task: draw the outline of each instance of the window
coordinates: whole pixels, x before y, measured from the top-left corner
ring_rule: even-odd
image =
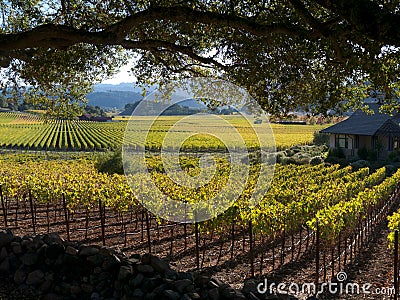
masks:
[[[376,136],[372,136],[371,139],[371,147],[372,149],[376,149],[378,146],[378,137]]]
[[[400,149],[400,138],[398,137],[394,137],[393,140],[393,149]]]
[[[354,148],[357,149],[359,148],[359,135],[355,135],[354,138]]]
[[[335,135],[335,147],[338,148],[354,149],[359,147],[359,136],[354,136],[354,137],[351,135],[341,134],[343,135]]]
[[[348,144],[347,137],[346,135],[336,135],[335,138],[336,138],[335,143],[336,148],[348,148]]]

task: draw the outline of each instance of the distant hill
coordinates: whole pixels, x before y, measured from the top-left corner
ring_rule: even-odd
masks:
[[[88,105],[94,106],[98,106],[102,108],[111,108],[124,109],[125,105],[129,103],[133,103],[138,101],[142,99],[142,89],[135,86],[135,83],[121,83],[116,85],[112,84],[95,84],[93,92],[87,95]],[[155,89],[153,88],[149,88],[149,92]]]
[[[140,93],[128,91],[119,91],[117,90],[113,91],[103,91],[99,92],[95,91],[87,95],[88,104],[92,106],[98,106],[102,108],[111,108],[115,107],[119,109],[123,109],[126,104],[136,102],[142,99],[142,95]]]
[[[95,84],[94,87],[94,92],[99,92],[118,91],[124,91],[135,92],[140,94],[142,92],[141,88],[135,87],[135,83],[121,83],[119,84]]]

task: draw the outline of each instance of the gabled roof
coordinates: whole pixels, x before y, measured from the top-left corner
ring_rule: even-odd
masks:
[[[343,134],[347,134],[362,135],[371,136],[375,135],[384,136],[396,136],[400,137],[400,128],[399,124],[400,120],[399,115],[391,116],[387,114],[383,114],[379,112],[379,104],[373,103],[374,104],[369,104],[369,108],[374,111],[374,114],[369,115],[362,111],[363,110],[358,110],[352,114],[349,118],[345,120],[327,128],[321,131],[322,133]]]

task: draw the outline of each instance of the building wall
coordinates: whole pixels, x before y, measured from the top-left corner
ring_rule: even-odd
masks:
[[[372,145],[371,136],[359,136],[359,148],[361,148],[365,147],[367,149],[371,149],[371,143]]]
[[[336,148],[335,141],[335,134],[331,134],[329,135],[330,137],[330,148],[332,149]]]
[[[353,139],[353,146],[349,141],[348,148],[341,148],[347,159],[357,159],[357,153],[358,149],[365,147],[368,151],[372,149],[372,136],[359,136],[359,144],[357,148],[354,143],[355,139],[355,135],[347,135]],[[389,137],[378,137],[378,141],[382,146],[378,154],[378,159],[384,159],[393,151],[389,151]],[[331,133],[330,138],[330,145],[331,149],[336,148],[336,135]]]
[[[378,154],[378,159],[383,159],[387,158],[387,156],[393,151],[389,151],[389,138],[387,137],[378,137],[379,143],[381,143],[382,147],[379,151]]]

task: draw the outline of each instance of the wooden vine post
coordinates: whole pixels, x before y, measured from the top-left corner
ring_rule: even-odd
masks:
[[[101,199],[99,199],[99,213],[101,225],[102,243],[104,247],[105,245],[105,208],[103,204],[102,203]]]
[[[145,212],[146,224],[147,238],[148,250],[150,254],[152,250],[151,247],[151,241],[150,228],[149,215],[147,211]]]
[[[398,247],[399,243],[399,237],[398,230],[395,230],[394,233],[394,289],[395,291],[394,296],[394,300],[396,300],[398,299],[399,287],[398,282],[399,268],[398,263],[399,251]]]
[[[251,277],[254,277],[255,273],[254,266],[254,257],[253,240],[253,234],[252,221],[249,221],[249,225],[248,223],[249,229],[249,239],[250,247],[249,251],[250,261],[250,269]]]
[[[31,217],[32,225],[34,234],[36,234],[35,216],[35,214],[33,203],[33,199],[32,194],[30,189],[29,192],[29,199],[30,203]]]
[[[4,199],[2,187],[2,185],[0,185],[0,196],[2,208],[3,213],[4,223],[4,224],[7,229],[7,213],[5,204]]]
[[[199,269],[200,269],[200,260],[199,255],[200,257],[199,250],[199,231],[198,224],[196,221],[194,224],[195,234],[196,249],[195,247],[196,253],[196,268]]]
[[[69,211],[67,207],[66,201],[65,194],[62,194],[63,206],[65,220],[66,226],[67,240],[70,241],[70,233],[69,216]]]
[[[316,225],[316,263],[315,268],[316,266],[315,273],[315,292],[317,295],[319,288],[319,278],[320,260],[320,232],[319,223],[317,220]]]

